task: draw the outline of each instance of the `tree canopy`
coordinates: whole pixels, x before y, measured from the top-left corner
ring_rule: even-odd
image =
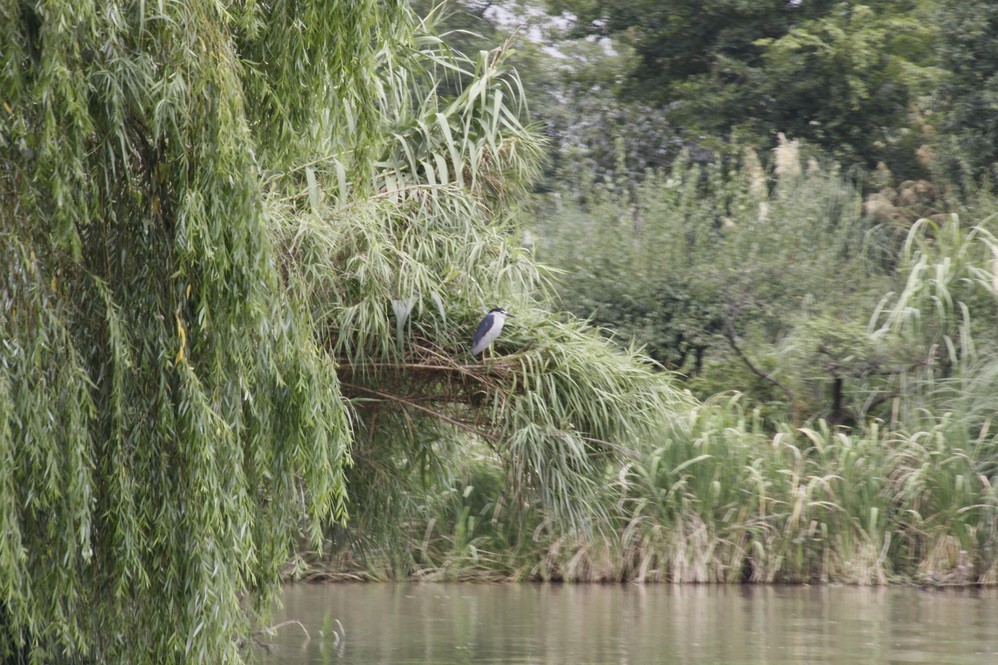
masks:
[[[864,4],[835,1],[806,2],[719,0],[704,2],[648,2],[644,0],[617,0],[609,3],[569,0],[549,0],[546,6],[569,22],[568,38],[602,39],[623,56],[591,63],[592,68],[614,67],[618,83],[611,91],[625,106],[656,108],[685,141],[716,153],[737,152],[748,143],[762,149],[774,146],[778,132],[817,146],[847,166],[873,167],[881,161],[905,178],[924,177],[930,168],[916,157],[919,148],[934,141],[924,123],[941,105],[933,96],[942,78],[937,42],[956,38],[943,36],[935,27],[939,10],[934,3],[909,0]]]

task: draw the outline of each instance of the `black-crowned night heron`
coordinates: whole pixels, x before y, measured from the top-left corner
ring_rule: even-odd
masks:
[[[502,308],[493,308],[481,321],[474,333],[472,351],[473,356],[479,355],[494,342],[501,332],[507,316],[512,316],[507,311]]]

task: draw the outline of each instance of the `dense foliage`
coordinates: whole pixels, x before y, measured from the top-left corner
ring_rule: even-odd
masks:
[[[839,2],[558,2],[575,34],[613,41],[564,41],[554,56],[529,28],[516,43],[455,34],[439,38],[441,9],[421,23],[404,3],[279,0],[221,4],[4,0],[0,7],[0,376],[0,658],[42,661],[239,662],[255,606],[264,610],[294,554],[313,571],[364,577],[801,581],[993,583],[998,579],[998,436],[991,430],[998,386],[996,201],[989,181],[995,142],[987,112],[993,75],[989,4],[901,1],[865,6]],[[481,360],[469,356],[469,336],[483,313],[499,304],[514,312],[500,340]],[[534,98],[549,144],[526,122],[526,99]],[[448,48],[487,44],[471,57]],[[477,22],[490,13],[472,2]]]
[[[517,75],[506,66],[507,46],[484,52],[474,61],[449,51],[430,35],[418,35],[385,66],[385,74],[405,81],[387,88],[378,103],[392,138],[378,159],[371,196],[329,196],[310,184],[306,214],[285,210],[274,218],[291,292],[303,295],[325,348],[336,358],[343,389],[354,405],[354,465],[350,475],[352,523],[329,534],[338,553],[358,557],[405,540],[399,533],[410,516],[409,487],[449,478],[451,465],[470,441],[484,441],[492,463],[503,472],[510,515],[534,500],[557,522],[586,530],[603,514],[598,502],[606,465],[622,448],[634,448],[674,406],[688,402],[640,354],[620,350],[593,330],[545,309],[546,277],[520,243],[517,213],[536,172],[540,143],[520,122],[522,93]],[[490,357],[478,362],[470,356],[469,336],[484,312],[499,302],[515,313]],[[446,100],[439,96],[441,72],[446,72],[458,94]]]
[[[518,521],[508,518],[503,478],[480,450],[456,456],[450,476],[408,488],[407,569],[387,566],[401,554],[366,560],[363,569],[338,560],[335,573],[379,577],[408,573],[431,579],[487,578],[699,582],[843,582],[871,584],[913,580],[930,584],[994,584],[998,538],[998,440],[992,424],[998,390],[998,342],[995,338],[998,254],[992,216],[971,227],[952,214],[918,221],[877,221],[865,214],[858,191],[833,170],[800,167],[795,148],[785,144],[771,191],[758,183],[771,181],[750,152],[741,170],[701,172],[696,168],[648,177],[634,191],[593,189],[580,202],[563,198],[549,207],[535,237],[539,255],[567,270],[558,287],[566,305],[616,330],[618,340],[638,339],[651,352],[689,375],[686,385],[703,400],[664,419],[671,427],[648,436],[626,455],[608,462],[600,506],[609,507],[598,537],[566,527],[537,502]],[[981,194],[969,209],[998,211],[998,203]]]
[[[330,113],[319,127],[313,123],[317,109],[366,109],[373,95],[374,27],[393,10],[372,5],[331,13],[320,3],[243,3],[21,2],[0,3],[0,98],[4,107],[0,123],[0,360],[0,656],[19,650],[39,662],[52,659],[142,662],[239,660],[235,637],[243,633],[247,592],[267,604],[303,520],[316,543],[323,523],[343,516],[350,432],[332,361],[313,340],[307,318],[283,294],[264,199],[265,174],[320,144],[321,130],[346,138],[361,167],[373,124],[370,110],[350,119]]]
[[[527,242],[543,261],[562,271],[556,289],[563,305],[613,331],[618,343],[636,341],[664,366],[681,372],[686,387],[703,403],[662,413],[669,427],[642,440],[618,459],[606,458],[603,493],[582,503],[602,512],[599,535],[575,529],[533,496],[526,511],[509,512],[508,481],[486,447],[451,450],[450,465],[402,486],[399,527],[386,550],[370,540],[359,561],[346,551],[329,570],[335,575],[388,576],[407,574],[430,578],[628,579],[686,581],[843,581],[875,584],[900,579],[942,584],[993,583],[996,535],[994,402],[995,200],[974,178],[987,170],[986,139],[965,153],[955,112],[981,98],[954,73],[989,66],[958,46],[946,57],[965,59],[958,69],[939,56],[950,40],[983,40],[973,29],[944,37],[935,27],[958,18],[948,3],[779,3],[761,8],[740,3],[557,3],[572,12],[569,29],[602,41],[554,39],[563,23],[538,21],[535,2],[502,3],[514,16],[492,13],[499,26],[530,16],[516,60],[533,107],[551,139],[548,168]],[[744,21],[746,13],[775,14],[779,20]]]
[[[998,158],[998,141],[993,110],[998,87],[998,7],[988,1],[957,2],[941,0],[937,16],[939,65],[944,72],[938,96],[940,103],[940,132],[943,138],[938,155],[943,167],[942,173],[950,179],[977,178],[981,172],[992,169]]]
[[[952,178],[960,169],[977,177],[991,165],[986,113],[979,113],[988,94],[992,11],[988,2],[966,4],[925,0],[858,3],[835,0],[812,2],[749,2],[730,0],[652,2],[644,0],[546,0],[542,5],[560,18],[547,24],[546,45],[561,56],[548,64],[560,68],[560,77],[546,81],[572,109],[595,105],[615,108],[611,114],[593,114],[591,109],[572,124],[583,131],[594,121],[610,131],[615,116],[630,115],[632,127],[586,143],[601,153],[605,140],[622,139],[631,173],[640,176],[647,153],[663,146],[662,137],[723,156],[749,145],[765,150],[774,146],[778,132],[820,148],[848,169],[884,163],[903,180],[935,175],[946,165]],[[588,82],[598,81],[598,99],[588,98]],[[615,159],[601,160],[601,169],[616,169]],[[565,112],[555,108],[550,115],[561,118]]]

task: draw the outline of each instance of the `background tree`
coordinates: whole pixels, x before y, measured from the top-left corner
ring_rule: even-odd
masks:
[[[746,151],[738,168],[702,167],[678,160],[669,174],[653,173],[634,189],[594,187],[584,196],[565,195],[537,226],[538,256],[569,272],[559,289],[567,307],[628,339],[634,338],[663,363],[692,377],[704,397],[726,387],[742,390],[765,402],[782,403],[781,412],[806,417],[831,406],[830,389],[808,398],[793,386],[794,366],[781,360],[780,345],[812,317],[837,318],[855,308],[872,309],[886,281],[886,269],[877,265],[870,250],[881,233],[864,218],[860,197],[853,185],[834,170],[824,170],[813,158],[808,165],[798,143],[785,140],[775,155],[777,167],[770,177],[753,151]]]
[[[681,0],[664,3],[647,0],[618,0],[608,3],[567,0],[554,0],[548,4],[553,13],[566,13],[573,17],[571,32],[574,37],[593,36],[602,38],[611,37],[635,51],[638,60],[629,77],[630,84],[624,87],[627,94],[667,103],[675,98],[676,86],[715,73],[718,63],[723,60],[736,61],[751,67],[760,64],[763,50],[756,42],[761,39],[781,37],[800,22],[825,15],[836,4],[829,0],[795,3],[776,0],[760,3],[745,2],[741,0],[710,0],[704,3]]]
[[[991,3],[976,1],[958,3],[943,0],[937,3],[936,22],[938,26],[940,66],[948,73],[937,92],[939,112],[938,128],[940,135],[938,157],[943,176],[957,182],[968,180],[972,182],[991,169],[998,159],[998,133],[995,122],[995,105],[998,98],[998,32],[998,8]]]
[[[929,15],[911,2],[893,2],[868,6],[841,2],[824,16],[802,20],[779,37],[758,39],[754,45],[762,50],[758,63],[749,64],[720,58],[710,82],[692,83],[689,89],[687,122],[700,117],[717,124],[703,129],[767,146],[778,132],[810,143],[846,166],[857,164],[869,170],[882,161],[903,180],[926,176],[927,165],[918,161],[917,150],[930,139],[917,122],[938,72],[935,68]]]
[[[713,0],[709,2],[652,2],[624,0],[608,3],[563,1],[549,2],[551,10],[572,16],[571,36],[607,38],[614,48],[633,53],[632,64],[618,90],[620,99],[662,108],[669,123],[700,148],[725,152],[750,144],[769,149],[780,132],[821,148],[845,164],[871,167],[881,160],[905,178],[924,176],[926,166],[916,160],[916,150],[929,139],[921,134],[917,113],[935,78],[930,3],[900,1],[867,6],[840,2],[743,2],[739,0]]]

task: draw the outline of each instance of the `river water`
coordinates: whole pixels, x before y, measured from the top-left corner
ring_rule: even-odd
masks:
[[[618,585],[330,584],[286,586],[282,608],[274,613],[273,622],[298,620],[258,639],[271,643],[269,651],[256,647],[253,660],[273,665],[299,663],[448,665],[485,663],[563,665],[720,664],[734,665],[838,663],[853,665],[864,663],[998,664],[998,591],[836,587]]]

